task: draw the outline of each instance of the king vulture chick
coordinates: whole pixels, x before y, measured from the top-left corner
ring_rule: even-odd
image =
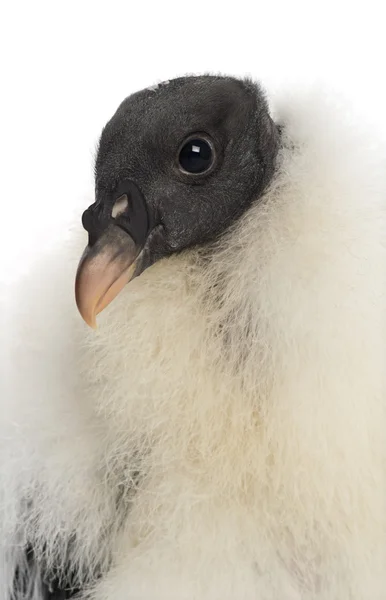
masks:
[[[386,255],[385,251],[386,191],[384,149],[339,102],[316,92],[276,95],[270,109],[262,89],[248,80],[200,75],[176,79],[126,97],[102,132],[95,165],[95,202],[86,209],[72,236],[45,258],[13,291],[13,310],[7,322],[9,358],[1,401],[0,507],[2,599],[7,600],[57,600],[76,596],[84,600],[378,600],[386,599]]]

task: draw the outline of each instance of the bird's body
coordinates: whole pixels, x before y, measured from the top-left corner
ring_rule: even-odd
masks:
[[[274,176],[262,194],[217,239],[160,260],[131,282],[102,316],[98,332],[86,332],[75,312],[72,296],[72,279],[84,240],[69,243],[28,281],[28,297],[15,309],[12,338],[12,373],[3,405],[1,463],[1,505],[5,599],[15,599],[42,600],[42,580],[63,589],[72,585],[94,600],[383,600],[386,596],[386,393],[385,368],[386,346],[386,180],[385,162],[371,136],[357,132],[356,122],[329,100],[308,94],[276,103],[276,121],[282,126]],[[25,546],[33,548],[35,567],[27,569]],[[15,586],[16,570],[23,581]]]

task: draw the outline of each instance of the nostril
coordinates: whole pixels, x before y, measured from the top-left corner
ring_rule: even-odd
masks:
[[[115,202],[113,206],[111,215],[113,219],[123,214],[127,209],[129,204],[128,197],[126,194],[124,194],[118,198]]]

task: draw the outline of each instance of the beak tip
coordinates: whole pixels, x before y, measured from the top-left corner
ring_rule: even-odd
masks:
[[[84,308],[78,300],[78,298],[76,298],[76,302],[77,308],[85,324],[92,329],[97,330],[96,316],[94,312],[91,312],[84,310]]]
[[[83,312],[80,313],[83,319],[87,326],[94,330],[98,329],[97,328],[96,316],[95,313],[87,315],[86,316]]]

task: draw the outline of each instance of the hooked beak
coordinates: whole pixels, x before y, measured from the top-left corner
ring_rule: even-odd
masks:
[[[111,225],[92,247],[87,246],[80,261],[77,272],[75,286],[75,292],[77,307],[84,321],[92,328],[96,329],[96,317],[119,293],[132,278],[135,270],[135,262],[141,250],[130,235],[115,225]]]
[[[80,261],[76,275],[75,290],[76,303],[80,313],[85,322],[92,328],[96,328],[96,317],[118,294],[133,277],[136,270],[136,261],[147,240],[150,227],[146,204],[143,196],[137,185],[132,180],[126,180],[118,187],[114,204],[106,203],[102,210],[99,204],[95,203],[85,211],[82,218],[83,226],[89,233],[89,244],[86,248]]]

